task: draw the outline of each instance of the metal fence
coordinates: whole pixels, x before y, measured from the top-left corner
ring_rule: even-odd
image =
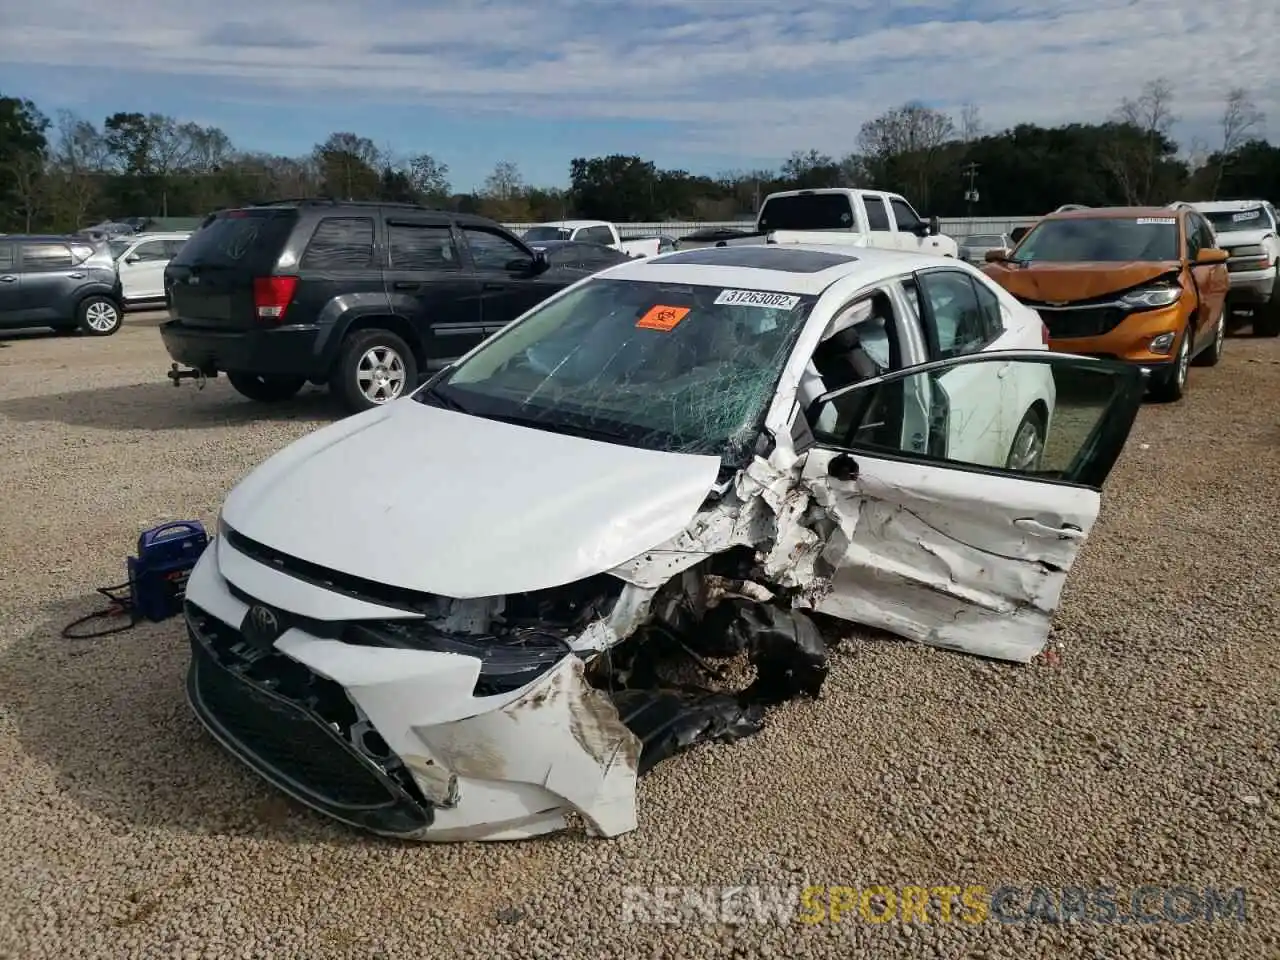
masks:
[[[722,228],[741,230],[750,230],[754,228],[754,220],[734,221],[679,221],[619,223],[618,228],[623,237],[665,235],[677,239],[702,230]],[[1019,226],[1030,226],[1040,218],[1031,217],[984,218],[944,218],[940,221],[943,234],[957,238],[962,238],[971,234],[1006,233]],[[506,228],[519,235],[535,224],[531,223],[506,223]]]

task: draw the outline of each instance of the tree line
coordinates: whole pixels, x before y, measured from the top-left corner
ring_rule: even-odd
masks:
[[[50,118],[31,100],[0,96],[0,231],[69,231],[111,218],[201,216],[214,209],[263,200],[312,196],[422,203],[512,222],[582,217],[636,222],[674,219],[729,220],[752,216],[764,196],[776,190],[844,186],[879,188],[903,193],[920,211],[941,216],[1027,216],[1070,202],[1094,205],[1166,203],[1174,199],[1280,198],[1280,148],[1264,137],[1264,117],[1243,87],[1228,91],[1212,141],[1175,142],[1175,89],[1167,79],[1155,79],[1121,102],[1106,121],[1047,127],[1025,123],[1000,131],[985,130],[978,107],[966,106],[956,117],[916,102],[903,104],[863,124],[849,153],[841,157],[798,149],[777,169],[727,171],[711,176],[661,168],[640,156],[614,155],[572,159],[567,189],[526,184],[516,161],[500,161],[475,192],[454,192],[448,166],[428,153],[402,154],[353,132],[335,132],[303,156],[272,155],[235,145],[221,129],[154,113],[116,112],[98,124],[65,110]]]

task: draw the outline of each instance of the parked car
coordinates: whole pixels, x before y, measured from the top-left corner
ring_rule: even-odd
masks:
[[[566,220],[558,222],[534,225],[522,235],[525,242],[531,245],[538,243],[560,240],[569,240],[595,243],[611,247],[632,257],[649,257],[659,254],[660,242],[658,237],[643,237],[623,238],[616,224],[607,221],[593,220]]]
[[[69,332],[78,329],[92,336],[112,335],[120,328],[123,310],[119,280],[108,248],[87,238],[45,235],[6,235],[0,238],[0,328],[46,327]]]
[[[160,304],[165,300],[164,268],[189,238],[189,233],[175,232],[171,233],[148,233],[108,240],[107,244],[115,261],[120,278],[123,298],[126,309]]]
[[[978,265],[986,262],[986,254],[992,250],[999,250],[1007,253],[1014,245],[1008,235],[1003,233],[993,234],[972,234],[965,237],[960,241],[959,252],[960,258],[970,263]]]
[[[1226,251],[1229,257],[1227,266],[1230,276],[1228,299],[1229,316],[1239,311],[1249,311],[1253,333],[1260,337],[1280,337],[1280,212],[1268,201],[1252,199],[1192,203],[1186,205],[1199,212],[1216,232],[1218,246]]]
[[[628,254],[602,244],[569,240],[552,240],[532,243],[531,247],[534,251],[543,253],[548,263],[554,267],[565,267],[577,270],[592,272],[633,259]]]
[[[600,837],[636,828],[635,782],[674,723],[687,741],[725,731],[697,713],[707,695],[674,693],[642,678],[665,637],[688,645],[734,635],[734,623],[768,624],[777,650],[822,644],[809,610],[946,648],[1025,663],[1043,648],[1067,573],[1098,515],[1101,485],[1122,449],[1143,394],[1143,374],[1127,365],[1047,351],[1040,318],[967,263],[898,252],[773,245],[683,251],[609,268],[553,296],[437,374],[415,394],[309,433],[249,473],[223,502],[216,539],[191,572],[184,597],[192,652],[186,691],[195,715],[223,746],[276,787],[328,816],[374,832],[419,840],[508,840],[558,830],[573,811]],[[763,677],[768,653],[752,659]]]
[[[1225,252],[1216,248],[1213,231],[1204,217],[1192,209],[1136,208],[1088,208],[1050,214],[1031,228],[1010,254],[991,250],[985,272],[1044,318],[1052,349],[1122,359],[1151,372],[1152,395],[1159,401],[1176,401],[1184,395],[1190,364],[1213,366],[1220,358],[1225,336],[1225,304],[1229,283]]]
[[[772,243],[827,243],[919,252],[954,257],[958,255],[958,245],[955,240],[942,234],[936,216],[925,221],[902,195],[880,191],[841,188],[778,191],[767,196],[758,214],[754,231],[721,230],[684,236],[680,242],[680,249]]]
[[[537,303],[592,271],[551,265],[500,225],[485,218],[404,204],[301,200],[251,206],[212,214],[177,253],[164,272],[170,320],[161,326],[161,337],[174,364],[170,377],[226,375],[233,388],[248,398],[269,403],[292,397],[307,383],[328,384],[352,412],[380,405],[416,387],[420,374],[436,371]]]

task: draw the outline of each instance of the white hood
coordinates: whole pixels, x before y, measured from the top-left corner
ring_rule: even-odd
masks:
[[[1273,231],[1263,229],[1260,230],[1217,231],[1216,236],[1220,247],[1232,247],[1244,245],[1260,245],[1267,236],[1274,235]]]
[[[294,557],[380,583],[457,598],[494,596],[553,587],[604,572],[678,534],[691,520],[715,482],[720,463],[717,457],[662,453],[551,433],[465,415],[404,399],[327,426],[285,448],[244,478],[228,495],[221,514],[228,525],[245,536]]]

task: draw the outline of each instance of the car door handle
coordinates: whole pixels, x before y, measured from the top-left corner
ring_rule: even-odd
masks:
[[[12,283],[17,281],[17,277],[10,275],[6,275],[4,276],[0,276],[0,282],[7,283]]]
[[[85,274],[81,272],[75,272],[67,275],[71,279],[83,279],[85,276]]]
[[[420,282],[406,281],[395,281],[393,284],[393,289],[400,290],[415,290],[420,288],[421,286]]]
[[[1080,528],[1070,524],[1064,524],[1058,527],[1054,527],[1040,522],[1032,518],[1020,518],[1014,520],[1014,525],[1020,529],[1037,536],[1050,537],[1077,541],[1085,539],[1085,534]]]

